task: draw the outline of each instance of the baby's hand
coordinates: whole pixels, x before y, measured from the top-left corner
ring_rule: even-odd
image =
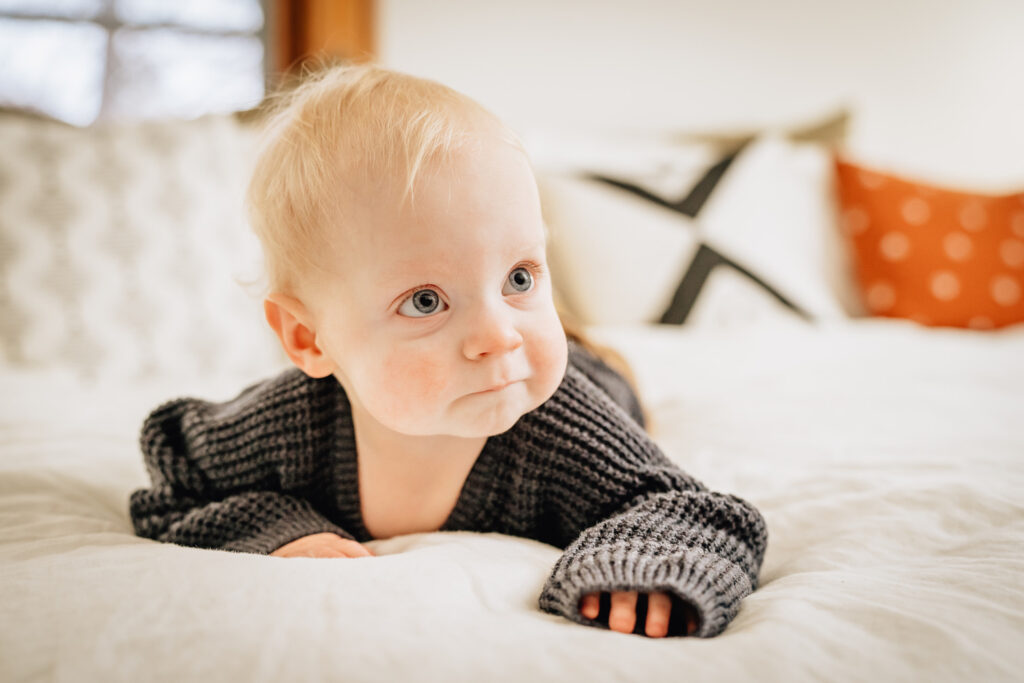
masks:
[[[272,552],[270,556],[283,557],[349,558],[355,558],[375,555],[371,550],[356,541],[344,538],[332,532],[324,532],[305,536],[284,545]]]
[[[691,635],[697,630],[698,622],[696,611],[690,604],[680,600],[675,600],[678,614],[672,615],[673,598],[663,592],[653,592],[648,594],[648,606],[644,630],[649,637],[663,637],[669,633],[670,619],[674,615],[681,631],[685,630],[685,635]],[[632,633],[636,626],[636,607],[639,595],[638,591],[612,591],[610,598],[610,609],[606,620],[610,629],[624,633]],[[580,602],[580,613],[586,618],[596,620],[601,612],[599,599],[608,592],[596,593],[585,594]]]

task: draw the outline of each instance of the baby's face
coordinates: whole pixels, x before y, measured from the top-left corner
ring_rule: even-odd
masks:
[[[336,274],[324,279],[313,293],[318,346],[334,361],[334,373],[351,399],[385,427],[404,434],[479,437],[505,432],[523,415],[547,400],[560,384],[567,364],[567,341],[553,304],[539,198],[533,175],[523,154],[498,139],[459,152],[451,164],[423,169],[415,189],[415,205],[398,207],[395,193],[380,191],[364,193],[356,214],[349,217],[363,227],[344,240],[346,247],[329,256]]]

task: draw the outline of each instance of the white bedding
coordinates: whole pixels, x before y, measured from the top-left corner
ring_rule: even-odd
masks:
[[[418,534],[369,543],[378,557],[355,560],[287,559],[184,548],[136,538],[128,518],[127,495],[147,481],[135,438],[142,418],[155,404],[193,386],[179,379],[137,387],[101,386],[85,390],[62,376],[6,372],[0,384],[0,680],[170,681],[614,680],[1022,680],[1024,652],[1024,325],[994,333],[920,328],[911,322],[858,320],[819,327],[790,324],[726,333],[638,327],[594,329],[594,335],[623,351],[637,372],[656,440],[682,467],[714,489],[736,493],[759,507],[768,522],[770,538],[759,587],[724,633],[712,639],[653,639],[584,626],[539,611],[536,598],[560,550],[534,541],[492,534]],[[241,386],[202,387],[207,398],[226,399]]]

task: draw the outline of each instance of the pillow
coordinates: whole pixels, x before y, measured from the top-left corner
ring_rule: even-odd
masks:
[[[730,151],[715,143],[663,144],[656,154],[647,148],[629,158],[620,148],[603,161],[591,150],[588,172],[541,169],[537,176],[545,218],[550,232],[549,254],[554,282],[566,308],[585,324],[634,324],[655,322],[725,327],[768,319],[837,319],[861,313],[847,257],[835,228],[829,156],[820,145],[795,141],[780,134],[765,134]]]
[[[777,290],[784,293],[817,320],[835,320],[864,314],[853,279],[852,263],[837,226],[831,159],[828,148],[821,144],[797,141],[769,132],[758,138],[745,149],[710,198],[700,217],[705,240],[719,251],[754,270]]]
[[[158,375],[198,376],[247,375],[265,372],[284,361],[271,330],[264,321],[258,295],[247,293],[240,282],[259,274],[260,250],[244,219],[242,200],[257,135],[231,116],[209,116],[189,121],[159,121],[119,126],[108,124],[85,129],[25,113],[0,111],[0,222],[0,348],[4,364],[21,368],[70,370],[84,381],[102,378],[144,379]]]
[[[653,196],[666,201],[682,200],[714,163],[707,147],[696,147],[665,151],[661,159],[650,158],[646,167],[622,164],[614,178],[631,180],[656,189],[662,194],[641,196],[610,182],[613,177],[598,174],[616,167],[595,161],[590,165],[594,175],[586,176],[574,173],[537,173],[545,222],[549,231],[548,255],[554,285],[565,307],[585,324],[657,321],[665,311],[680,280],[684,261],[695,252],[699,242],[690,217],[651,200]],[[668,187],[675,188],[676,194],[669,194]]]
[[[991,329],[1024,322],[1024,192],[998,195],[953,190],[917,182],[864,167],[836,154],[834,161],[842,224],[856,263],[856,279],[865,304],[873,315],[911,319],[925,325]]]

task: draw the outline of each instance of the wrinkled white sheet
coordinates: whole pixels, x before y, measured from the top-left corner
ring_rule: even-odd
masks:
[[[452,533],[420,534],[369,543],[379,557],[354,560],[286,559],[183,548],[134,537],[125,505],[130,490],[147,483],[136,441],[138,423],[154,404],[188,389],[180,379],[137,387],[82,388],[54,375],[6,372],[0,385],[0,679],[100,681],[693,680],[987,680],[1021,680],[1024,655],[1024,327],[995,333],[928,329],[898,321],[855,321],[822,328],[793,324],[726,333],[650,328],[602,328],[593,334],[624,352],[635,368],[659,444],[685,469],[709,486],[747,498],[763,512],[771,532],[760,585],[725,632],[714,639],[654,639],[578,625],[538,610],[535,600],[560,551],[533,541],[492,534]],[[240,386],[203,387],[208,398],[226,399]]]

